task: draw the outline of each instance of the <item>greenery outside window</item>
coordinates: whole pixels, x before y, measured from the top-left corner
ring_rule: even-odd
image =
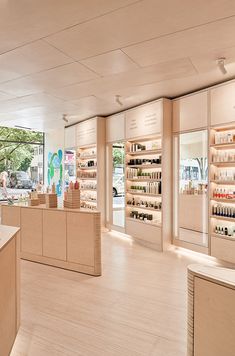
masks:
[[[22,194],[36,187],[39,182],[43,182],[44,142],[44,134],[40,132],[33,132],[35,131],[21,129],[4,127],[0,127],[0,200],[5,200],[8,195],[14,198],[18,198]]]

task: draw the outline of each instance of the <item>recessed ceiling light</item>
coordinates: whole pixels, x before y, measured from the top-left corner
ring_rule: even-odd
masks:
[[[66,114],[63,114],[62,119],[64,122],[68,123],[69,121]]]
[[[224,57],[220,57],[222,58],[218,58],[217,61],[218,68],[220,69],[221,73],[225,75],[226,73],[227,75],[227,71],[225,66],[225,62],[226,58]]]

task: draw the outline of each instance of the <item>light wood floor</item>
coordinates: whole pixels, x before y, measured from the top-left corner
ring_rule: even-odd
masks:
[[[93,277],[25,261],[22,261],[22,315],[21,327],[14,347],[11,356],[70,356],[75,355],[94,356],[186,356],[186,268],[188,264],[198,262],[197,257],[175,252],[169,252],[162,254],[151,250],[122,238],[117,234],[106,233],[103,237],[103,277]]]

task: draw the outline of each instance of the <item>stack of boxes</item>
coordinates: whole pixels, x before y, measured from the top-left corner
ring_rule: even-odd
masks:
[[[57,196],[56,192],[55,183],[53,183],[51,188],[51,192],[49,192],[49,188],[47,188],[48,193],[46,194],[45,195],[46,208],[57,208]]]
[[[71,182],[70,182],[68,190],[64,192],[64,208],[77,209],[81,208],[80,207],[80,194],[79,183],[76,181],[75,183]]]
[[[40,204],[45,204],[46,202],[46,194],[44,193],[38,193],[38,197]]]
[[[46,209],[47,208],[57,208],[57,194],[53,193],[49,193],[45,194]]]

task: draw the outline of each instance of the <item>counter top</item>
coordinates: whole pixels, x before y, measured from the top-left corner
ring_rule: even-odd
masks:
[[[229,286],[230,288],[235,289],[235,269],[226,268],[213,266],[206,266],[195,264],[193,265],[188,266],[188,270],[192,273],[199,277],[202,277],[208,280],[225,286]]]
[[[83,208],[77,209],[66,208],[62,207],[52,208],[47,208],[45,204],[41,204],[37,206],[31,206],[27,204],[29,203],[15,203],[12,205],[5,203],[0,204],[5,206],[12,207],[19,207],[24,208],[39,209],[43,209],[53,211],[64,211],[81,213],[98,214],[100,214],[101,213],[97,210],[92,210]]]
[[[0,225],[0,252],[4,247],[14,236],[20,229],[17,227],[13,227],[4,225]]]

